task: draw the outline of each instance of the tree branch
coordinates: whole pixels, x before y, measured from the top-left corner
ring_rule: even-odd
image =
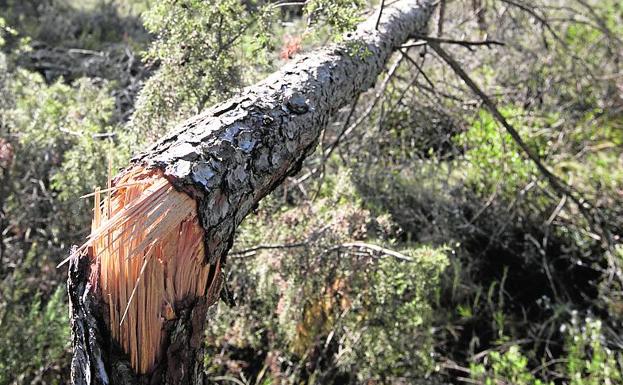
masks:
[[[414,37],[427,43],[436,43],[453,44],[462,46],[466,48],[471,51],[473,51],[472,46],[486,46],[489,48],[494,45],[503,46],[506,44],[500,41],[494,40],[473,41],[461,40],[428,36],[421,36],[419,35]],[[424,43],[420,42],[414,42],[416,43],[403,45],[401,48],[409,48],[424,45]]]
[[[382,255],[386,255],[391,256],[397,259],[408,262],[413,262],[413,258],[410,257],[396,251],[389,249],[377,245],[361,242],[348,242],[350,243],[345,243],[334,246],[326,250],[325,254],[341,249],[345,248],[350,249],[354,248],[368,250],[379,253]]]
[[[380,8],[379,9],[379,13],[375,26],[375,30],[378,30],[378,28],[382,15],[385,4],[385,0],[381,0]]]

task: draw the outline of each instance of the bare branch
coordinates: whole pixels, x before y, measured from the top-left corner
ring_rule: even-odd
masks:
[[[462,40],[458,40],[446,38],[442,38],[429,36],[416,36],[416,38],[424,42],[416,42],[412,44],[407,44],[402,46],[402,48],[409,48],[426,44],[432,42],[436,43],[453,44],[459,45],[464,47],[472,51],[472,46],[487,46],[489,49],[493,45],[505,46],[505,43],[500,41],[494,40],[472,41]]]
[[[334,246],[324,252],[327,253],[341,249],[348,248],[365,249],[379,253],[382,255],[387,255],[404,261],[413,262],[414,259],[399,252],[376,245],[362,242],[351,242],[349,243],[345,243]]]
[[[385,0],[382,0],[381,3],[379,11],[379,13],[375,26],[375,30],[378,30],[378,28],[381,18],[384,6],[385,6]]]

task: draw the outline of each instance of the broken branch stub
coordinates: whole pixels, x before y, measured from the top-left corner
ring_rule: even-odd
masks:
[[[299,170],[303,161],[316,147],[320,133],[339,108],[351,102],[358,94],[372,86],[393,51],[412,36],[424,33],[433,8],[433,1],[401,0],[384,9],[377,29],[377,16],[372,16],[342,43],[299,57],[260,83],[244,90],[239,96],[217,105],[182,124],[158,143],[132,160],[132,165],[117,177],[106,198],[95,193],[95,209],[91,237],[73,254],[86,253],[90,256],[89,285],[73,285],[98,304],[98,325],[105,325],[111,346],[101,347],[111,379],[123,375],[111,355],[124,355],[135,373],[157,383],[198,383],[202,376],[201,344],[207,307],[215,302],[221,287],[224,258],[232,243],[235,229],[260,200],[275,188],[289,175]],[[91,369],[90,379],[74,378],[74,383],[109,383]],[[82,346],[74,338],[74,354],[94,351],[90,346]],[[72,317],[82,314],[79,307],[73,306]]]

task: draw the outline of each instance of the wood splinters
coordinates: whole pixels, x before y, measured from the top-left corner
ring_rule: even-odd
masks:
[[[185,299],[202,297],[208,287],[210,265],[204,264],[204,233],[198,221],[195,201],[187,195],[176,191],[159,170],[148,170],[138,167],[125,173],[115,183],[109,182],[105,190],[96,189],[94,193],[94,211],[91,233],[86,242],[79,250],[92,249],[92,269],[96,269],[91,276],[92,284],[99,289],[108,306],[108,324],[112,337],[129,356],[130,363],[138,374],[150,373],[162,357],[161,347],[165,337],[163,329],[165,321],[174,319],[176,313],[175,304]]]

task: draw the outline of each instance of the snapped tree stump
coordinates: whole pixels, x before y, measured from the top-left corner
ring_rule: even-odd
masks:
[[[433,0],[400,0],[383,9],[381,19],[376,13],[341,43],[299,57],[260,83],[245,89],[240,95],[213,107],[181,124],[163,139],[138,156],[112,182],[112,187],[95,196],[95,208],[91,235],[85,244],[71,252],[68,285],[73,343],[72,384],[202,384],[207,381],[203,371],[203,336],[205,323],[209,321],[208,308],[219,299],[226,253],[232,245],[235,229],[253,208],[288,176],[298,171],[304,159],[314,151],[321,131],[340,108],[373,85],[392,52],[412,36],[423,33],[434,8]]]

